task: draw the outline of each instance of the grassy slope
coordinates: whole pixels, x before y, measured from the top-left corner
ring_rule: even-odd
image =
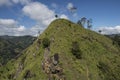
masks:
[[[109,39],[104,36],[101,35],[89,30],[87,30],[76,24],[72,23],[69,21],[62,19],[58,19],[60,20],[56,20],[49,25],[49,26],[39,38],[39,39],[37,40],[42,39],[45,37],[50,38],[48,39],[54,38],[54,42],[51,43],[50,47],[50,51],[51,51],[50,55],[57,53],[60,55],[60,63],[58,63],[62,66],[64,74],[66,78],[66,80],[116,80],[120,79],[120,59],[119,61],[120,56],[118,48],[114,45],[112,44],[112,40]],[[23,80],[23,76],[24,77],[27,70],[30,70],[32,74],[35,74],[35,76],[31,78],[28,79],[31,80],[46,80],[48,79],[46,74],[43,71],[41,66],[41,62],[43,58],[44,52],[44,48],[43,50],[42,45],[38,45],[38,41],[36,40],[33,45],[32,45],[24,51],[23,55],[20,56],[17,60],[13,60],[8,63],[5,67],[1,67],[0,70],[0,79],[3,80],[7,80],[7,77],[11,76],[9,75],[11,74],[15,74],[19,73],[17,77],[17,80]],[[80,49],[82,52],[82,59],[76,59],[75,56],[72,55],[71,50],[72,46],[71,46],[73,41],[77,41],[79,44]],[[25,66],[24,67],[21,71],[20,74],[17,70],[19,66],[17,65],[21,64]],[[101,66],[102,64],[103,66],[102,68]],[[35,54],[35,56],[32,55]]]

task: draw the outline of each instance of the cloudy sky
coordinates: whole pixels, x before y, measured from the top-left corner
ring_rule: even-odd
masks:
[[[102,33],[105,34],[111,34],[120,33],[120,0],[0,0],[0,35],[12,35],[16,36],[27,35],[37,35],[38,31],[44,31],[50,23],[50,22],[54,20],[56,18],[54,17],[56,14],[60,17],[58,18],[63,18],[68,19],[74,22],[77,22],[81,17],[92,18],[93,22],[93,27],[92,29],[97,31],[98,30],[102,30]],[[71,12],[71,8],[77,8],[76,10],[72,10]]]

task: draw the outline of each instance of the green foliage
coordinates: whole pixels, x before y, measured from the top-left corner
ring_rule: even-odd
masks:
[[[71,51],[74,56],[78,59],[81,59],[82,57],[82,53],[79,47],[79,46],[78,42],[74,42],[72,43],[72,47]]]
[[[43,38],[42,44],[43,42],[43,47],[46,48],[50,46],[50,40],[47,38]]]

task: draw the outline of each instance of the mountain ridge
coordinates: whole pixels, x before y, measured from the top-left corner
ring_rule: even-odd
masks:
[[[120,62],[119,58],[120,58],[119,50],[115,44],[114,46],[112,40],[104,36],[97,33],[84,28],[80,25],[73,23],[70,21],[63,19],[58,19],[54,21],[48,26],[48,27],[38,38],[32,45],[25,50],[24,51],[22,55],[16,60],[12,60],[8,62],[6,66],[0,68],[0,79],[4,80],[8,79],[13,80],[13,79],[17,80],[21,80],[25,79],[30,80],[48,80],[46,79],[53,80],[119,80],[120,78],[120,67]],[[79,58],[75,56],[77,56],[82,56]]]

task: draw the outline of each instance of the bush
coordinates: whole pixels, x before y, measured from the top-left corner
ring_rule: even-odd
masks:
[[[71,51],[74,56],[78,59],[81,59],[82,57],[82,53],[79,47],[79,46],[78,42],[73,42],[72,45],[72,50]]]
[[[50,46],[50,40],[47,38],[43,38],[42,44],[43,42],[43,47],[46,48]]]
[[[109,68],[108,65],[107,65],[104,63],[100,61],[99,60],[99,65],[97,65],[98,68],[104,73],[105,73],[109,72]]]

